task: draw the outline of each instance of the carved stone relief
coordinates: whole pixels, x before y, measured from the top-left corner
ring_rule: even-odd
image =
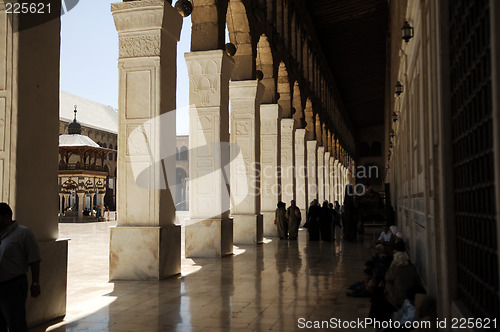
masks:
[[[149,35],[127,36],[119,38],[119,57],[122,58],[142,57],[155,56],[160,56],[160,46],[161,42],[159,33],[154,35]]]

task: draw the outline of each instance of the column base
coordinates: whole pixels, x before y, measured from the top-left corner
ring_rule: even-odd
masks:
[[[234,244],[258,244],[263,243],[263,215],[260,214],[256,215],[246,215],[236,214],[232,216],[234,223]]]
[[[185,234],[185,255],[187,258],[202,257],[220,257],[233,254],[233,219],[186,219]]]
[[[277,237],[278,235],[276,225],[274,224],[275,216],[275,211],[271,211],[273,212],[262,212],[263,216],[263,222],[264,236],[271,237]]]
[[[68,240],[65,239],[38,243],[42,260],[40,264],[40,280],[42,295],[35,299],[28,295],[26,305],[27,321],[29,326],[35,326],[66,315],[67,266],[68,258]],[[31,274],[29,271],[28,275],[29,281],[29,286],[31,283]]]
[[[110,259],[109,274],[110,280],[157,280],[164,279],[179,274],[181,270],[181,226],[175,225],[167,226],[147,226],[143,227],[133,226],[120,226],[111,228],[110,251]]]

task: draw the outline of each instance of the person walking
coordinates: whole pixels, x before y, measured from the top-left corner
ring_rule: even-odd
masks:
[[[38,297],[41,291],[39,282],[40,258],[39,249],[34,236],[30,229],[24,226],[19,225],[16,221],[12,220],[12,211],[9,205],[5,203],[0,203],[0,331],[28,331],[25,308],[28,290],[28,284],[27,273],[29,268],[31,268],[32,280],[30,291],[32,297]]]
[[[286,216],[286,210],[285,208],[286,204],[280,201],[279,203],[278,201],[277,208],[275,214],[275,223],[277,228],[277,232],[280,239],[285,241],[288,237],[288,224]]]
[[[345,188],[344,204],[343,205],[344,210],[342,216],[342,223],[344,227],[344,234],[345,238],[349,241],[357,241],[357,221],[354,201],[353,194],[353,188],[351,184],[347,184]]]
[[[309,240],[312,241],[318,241],[319,239],[319,234],[321,214],[321,208],[318,203],[318,199],[314,199],[311,203],[309,209],[307,217],[308,226]]]
[[[300,210],[296,205],[294,200],[292,200],[290,206],[287,210],[286,215],[287,221],[288,219],[288,224],[289,240],[297,240],[298,235],[298,231],[301,220],[301,214]]]
[[[321,209],[321,222],[320,226],[321,240],[324,241],[331,242],[333,241],[332,232],[332,227],[333,211],[329,206],[328,201],[325,200]]]

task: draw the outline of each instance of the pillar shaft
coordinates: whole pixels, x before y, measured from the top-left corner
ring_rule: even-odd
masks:
[[[317,156],[317,164],[318,186],[318,198],[320,205],[325,200],[324,189],[325,189],[324,172],[324,158],[325,150],[324,146],[320,146],[318,147]]]
[[[342,189],[340,183],[339,171],[338,164],[338,160],[335,160],[334,163],[334,173],[335,193],[335,200],[340,202],[339,203],[341,204],[340,196]]]
[[[294,150],[295,136],[294,119],[288,118],[281,119],[281,183],[282,201],[289,205],[291,200],[295,200],[295,178],[294,171],[295,173],[294,164],[295,160],[294,155],[295,151]]]
[[[67,258],[67,240],[58,240],[57,197],[59,192],[58,185],[58,151],[59,105],[60,17],[61,1],[49,0],[44,3],[50,5],[51,11],[34,15],[5,13],[5,1],[1,4],[0,17],[0,180],[1,184],[0,201],[9,203],[13,211],[13,218],[32,230],[39,245],[42,262],[40,268],[40,281],[43,296],[34,299],[28,296],[26,308],[27,323],[31,326],[40,324],[65,315],[66,310]],[[32,24],[37,22],[45,24]]]
[[[219,257],[232,253],[233,243],[233,224],[229,217],[229,164],[230,160],[229,141],[229,112],[228,107],[230,75],[235,62],[221,50],[207,51],[193,52],[185,54],[190,81],[190,114],[189,159],[190,185],[189,189],[190,219],[186,221],[186,235],[185,239],[186,257]]]
[[[278,203],[281,199],[281,192],[279,188],[280,182],[278,175],[278,167],[280,166],[281,154],[280,128],[281,116],[280,108],[278,104],[263,104],[260,106],[261,114],[260,118],[261,122],[261,209],[263,216],[263,222],[264,236],[277,236],[276,224],[274,226],[275,212]]]
[[[64,210],[64,205],[63,194],[59,194],[59,211],[61,215],[62,215],[62,214]]]
[[[78,198],[78,219],[81,220],[83,219],[83,212],[85,204],[84,205],[85,195],[84,193],[79,193],[77,194]]]
[[[307,181],[308,193],[308,203],[313,200],[318,198],[318,188],[317,165],[317,141],[313,140],[307,142]]]
[[[334,161],[334,157],[332,156],[330,156],[329,160],[329,164],[330,170],[329,168],[330,188],[330,202],[334,203],[333,202],[335,201],[335,192],[336,188],[335,183],[335,176]]]
[[[172,196],[168,188],[170,180],[174,186],[175,172],[175,160],[169,156],[175,155],[175,126],[176,50],[182,24],[182,18],[172,6],[161,0],[149,0],[149,1],[113,3],[111,8],[119,38],[119,94],[118,175],[117,180],[120,190],[117,203],[117,208],[119,216],[118,227],[111,229],[110,253],[110,280],[157,280],[180,273],[180,226],[175,226],[175,208]],[[102,210],[104,195],[100,194]]]
[[[324,157],[324,182],[325,184],[324,189],[324,200],[326,200],[329,202],[331,201],[330,194],[330,152],[325,152]]]
[[[231,160],[235,160],[230,166],[231,182],[231,213],[233,221],[233,240],[235,244],[242,244],[263,243],[263,221],[261,213],[260,185],[260,103],[265,87],[257,80],[250,81],[231,81],[229,89],[231,108],[231,133],[230,137],[231,145]]]
[[[307,203],[308,199],[307,194],[308,189],[307,186],[307,160],[305,134],[306,136],[306,129],[297,129],[295,135],[295,167],[296,183],[295,187],[296,193],[296,204],[300,209],[305,221]]]

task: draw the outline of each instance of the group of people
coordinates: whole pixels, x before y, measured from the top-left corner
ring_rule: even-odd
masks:
[[[342,228],[341,216],[342,214],[342,208],[337,200],[334,205],[325,200],[321,207],[316,199],[311,202],[307,213],[306,220],[303,227],[308,229],[310,241],[316,241],[320,240],[331,242],[335,240],[335,226]],[[278,235],[281,240],[297,240],[298,232],[302,219],[301,212],[293,199],[290,205],[287,209],[285,202],[278,202],[275,214],[275,221]]]
[[[425,292],[421,286],[416,269],[407,258],[406,252],[406,246],[403,238],[403,234],[399,232],[397,226],[393,226],[389,227],[385,226],[378,239],[373,257],[365,263],[365,269],[363,275],[363,280],[349,286],[348,296],[359,297],[369,297],[371,300],[371,307],[369,317],[381,321],[387,321],[390,319],[397,321],[403,326],[405,322],[412,322],[418,319],[417,313],[414,306],[416,294]]]
[[[278,202],[277,207],[275,214],[275,222],[277,229],[278,235],[281,240],[297,240],[300,223],[302,219],[301,212],[297,206],[294,200],[292,200],[287,210],[285,202]]]
[[[333,242],[335,239],[335,226],[342,228],[341,216],[342,214],[342,209],[338,201],[335,201],[335,205],[325,200],[322,206],[319,205],[318,200],[314,199],[311,203],[307,215],[307,221],[304,226],[308,229],[309,237],[309,241],[316,241],[321,240],[329,242]]]

